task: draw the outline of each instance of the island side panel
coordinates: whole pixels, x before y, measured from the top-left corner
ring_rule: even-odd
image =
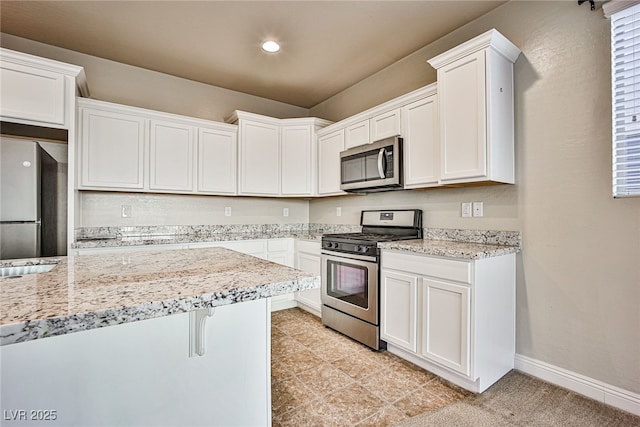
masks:
[[[55,420],[50,416],[46,424],[53,426],[140,426],[145,425],[182,426],[186,425],[231,426],[263,426],[271,424],[270,383],[270,316],[268,299],[260,299],[216,308],[206,324],[206,351],[203,356],[189,357],[189,313],[185,313],[9,345],[0,347],[2,426],[44,425],[37,418],[45,415],[45,411],[55,411]]]

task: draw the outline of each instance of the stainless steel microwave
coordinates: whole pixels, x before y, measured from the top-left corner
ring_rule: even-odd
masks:
[[[403,185],[402,174],[402,138],[396,136],[374,142],[374,143],[356,147],[340,152],[341,168],[341,190],[349,192],[374,192],[401,189]]]

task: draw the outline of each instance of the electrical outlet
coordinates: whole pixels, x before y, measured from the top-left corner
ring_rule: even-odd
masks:
[[[483,202],[473,202],[473,217],[482,217],[483,215]]]
[[[341,216],[342,212],[341,207],[336,207],[336,216],[339,217]]]
[[[128,218],[132,216],[132,210],[131,205],[121,205],[121,217],[124,218]]]
[[[227,217],[230,217],[232,215],[231,211],[231,207],[225,207],[224,211],[224,215]]]
[[[283,208],[283,215],[284,217],[288,217],[289,215],[289,209],[287,208]]]
[[[472,203],[470,202],[465,202],[461,203],[461,216],[464,218],[468,218],[472,216]]]

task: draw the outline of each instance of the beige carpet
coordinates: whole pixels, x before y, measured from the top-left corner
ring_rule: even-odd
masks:
[[[416,416],[395,425],[395,427],[439,426],[479,427],[490,426],[560,426],[564,427],[605,426],[640,426],[640,418],[569,391],[552,385],[513,370],[497,383],[482,394],[470,396],[448,406]]]

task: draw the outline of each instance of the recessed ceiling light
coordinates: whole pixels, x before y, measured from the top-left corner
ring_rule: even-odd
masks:
[[[279,51],[280,50],[280,46],[277,42],[270,40],[263,42],[262,47],[263,50],[270,53],[274,53]]]

